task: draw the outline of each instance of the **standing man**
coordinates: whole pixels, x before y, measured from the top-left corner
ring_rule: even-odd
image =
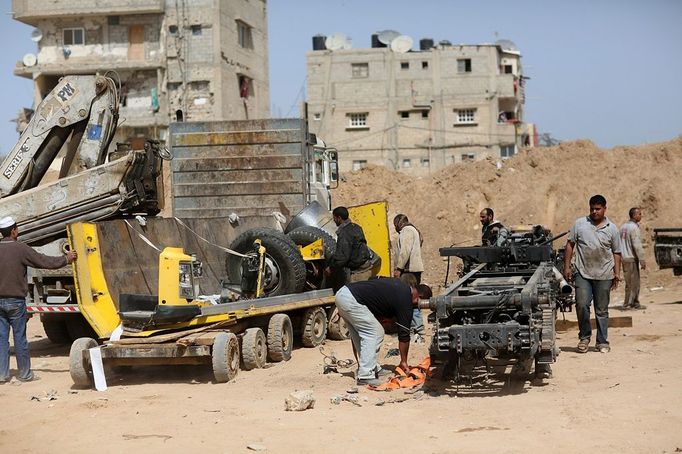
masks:
[[[360,226],[350,221],[347,208],[341,206],[334,209],[332,213],[334,222],[338,228],[336,232],[337,236],[336,249],[325,270],[325,276],[332,278],[333,288],[335,291],[339,290],[345,283],[350,281],[350,275],[351,271],[367,267],[371,267],[371,256],[363,230]]]
[[[641,309],[642,307],[639,301],[640,283],[640,265],[642,270],[646,270],[646,263],[644,259],[644,252],[641,240],[641,232],[638,224],[641,220],[642,214],[640,208],[634,207],[629,210],[629,220],[621,226],[620,233],[622,252],[622,265],[625,284],[625,297],[623,305],[624,308]]]
[[[596,349],[600,352],[605,353],[611,351],[608,339],[608,308],[611,289],[615,289],[620,280],[621,244],[617,226],[606,217],[606,199],[600,195],[595,195],[589,199],[590,215],[577,219],[569,232],[565,250],[564,265],[564,275],[567,280],[575,279],[576,297],[576,309],[579,327],[579,340],[577,351],[583,353],[588,351],[591,338],[590,306],[593,299],[597,329]],[[576,274],[572,272],[571,261],[575,255]]]
[[[494,213],[492,208],[484,208],[479,215],[480,221],[482,225],[482,246],[495,246],[499,247],[504,246],[509,236],[509,230],[499,221],[494,219]]]
[[[395,231],[399,234],[396,253],[395,268],[393,274],[394,277],[399,277],[406,273],[414,275],[417,285],[421,283],[421,276],[424,270],[421,254],[421,248],[423,241],[421,234],[409,221],[408,217],[404,214],[397,214],[393,220]],[[413,316],[411,324],[411,328],[415,334],[415,341],[418,342],[422,341],[425,334],[423,319],[421,311],[417,306],[413,311]]]
[[[27,273],[27,267],[54,269],[60,268],[74,261],[77,256],[76,251],[69,251],[66,256],[52,257],[41,254],[23,243],[17,241],[19,231],[14,219],[10,217],[0,218],[0,233],[3,237],[0,241],[0,304],[0,384],[10,380],[9,357],[9,332],[11,327],[13,333],[18,372],[18,381],[32,381],[35,377],[31,369],[30,356],[26,334],[26,327],[28,316],[25,301],[28,292]]]
[[[399,368],[409,372],[408,358],[410,339],[410,323],[414,307],[419,303],[420,295],[417,289],[396,278],[379,278],[346,284],[336,294],[336,306],[341,316],[348,324],[352,343],[358,358],[357,384],[379,386],[382,382],[379,377],[390,374],[378,364],[378,355],[384,336],[384,331],[379,319],[394,319],[398,329],[400,360]],[[425,295],[427,288],[430,293],[430,288],[422,284],[419,287]]]

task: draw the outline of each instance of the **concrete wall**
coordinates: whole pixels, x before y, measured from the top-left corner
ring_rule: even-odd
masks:
[[[513,144],[517,141],[514,125],[499,122],[500,108],[510,109],[522,119],[521,98],[515,85],[520,71],[519,56],[502,53],[497,46],[489,45],[441,47],[427,51],[399,54],[384,48],[329,51],[312,51],[307,54],[307,89],[311,129],[340,151],[340,171],[352,170],[354,161],[362,160],[419,175],[428,173],[443,166],[466,159],[471,155],[476,159],[500,156],[500,146]],[[349,126],[350,113],[367,113],[367,125],[363,129]],[[475,122],[471,124],[458,124],[458,110],[475,110]],[[367,63],[368,77],[353,77],[352,64]],[[458,61],[470,59],[470,72],[459,72]],[[501,74],[502,64],[511,65],[515,74]]]

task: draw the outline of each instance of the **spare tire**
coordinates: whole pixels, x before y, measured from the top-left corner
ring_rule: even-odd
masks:
[[[231,243],[230,248],[241,253],[253,251],[253,244],[256,239],[260,239],[266,250],[266,267],[264,291],[265,295],[272,296],[296,293],[303,291],[306,279],[306,266],[295,243],[288,237],[277,230],[265,228],[256,228],[245,231],[241,234]],[[226,260],[226,269],[230,282],[238,284],[241,280],[241,257],[230,254]]]
[[[327,232],[320,228],[312,226],[302,226],[291,231],[286,235],[293,240],[296,245],[304,247],[320,239],[323,241],[324,259],[312,262],[306,262],[306,289],[311,290],[323,288],[327,286],[324,277],[323,271],[336,250],[336,240]]]

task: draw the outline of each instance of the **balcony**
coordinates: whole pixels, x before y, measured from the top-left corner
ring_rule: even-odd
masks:
[[[497,92],[498,98],[516,98],[518,88],[515,81],[515,76],[511,74],[502,74],[497,76]]]
[[[38,20],[62,17],[95,16],[102,16],[157,13],[164,13],[165,0],[137,0],[133,2],[123,2],[116,0],[12,0],[12,10],[14,19],[25,23],[34,25]]]
[[[80,58],[72,58],[60,61],[43,63],[39,62],[35,65],[30,67],[25,66],[22,61],[17,61],[14,70],[14,75],[19,77],[32,78],[37,74],[42,75],[90,74],[103,73],[109,70],[147,70],[159,68],[164,66],[164,62],[160,58],[141,60],[127,60],[99,57],[101,58],[84,57]]]

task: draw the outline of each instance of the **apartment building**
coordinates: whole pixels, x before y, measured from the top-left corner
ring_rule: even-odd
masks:
[[[436,45],[432,39],[421,39],[418,50],[411,50],[411,38],[401,36],[401,45],[382,44],[376,35],[372,35],[372,49],[351,49],[346,45],[339,45],[338,35],[331,38],[334,49],[327,49],[330,39],[320,35],[313,38],[313,50],[307,53],[307,100],[311,131],[318,134],[339,150],[340,171],[356,170],[367,164],[377,164],[420,176],[452,163],[486,158],[503,159],[516,153],[518,147],[535,143],[533,125],[524,122],[525,80],[521,63],[521,54],[513,43],[504,40],[494,44],[466,45],[453,45],[445,40]]]
[[[269,117],[269,103],[267,12],[266,0],[236,0],[228,2],[217,0],[12,0],[13,18],[35,27],[32,37],[37,44],[37,54],[17,63],[14,75],[34,79],[35,105],[57,84],[60,77],[72,74],[112,74],[121,83],[119,128],[114,141],[130,141],[134,148],[141,148],[145,138],[166,139],[169,121],[232,120]]]

